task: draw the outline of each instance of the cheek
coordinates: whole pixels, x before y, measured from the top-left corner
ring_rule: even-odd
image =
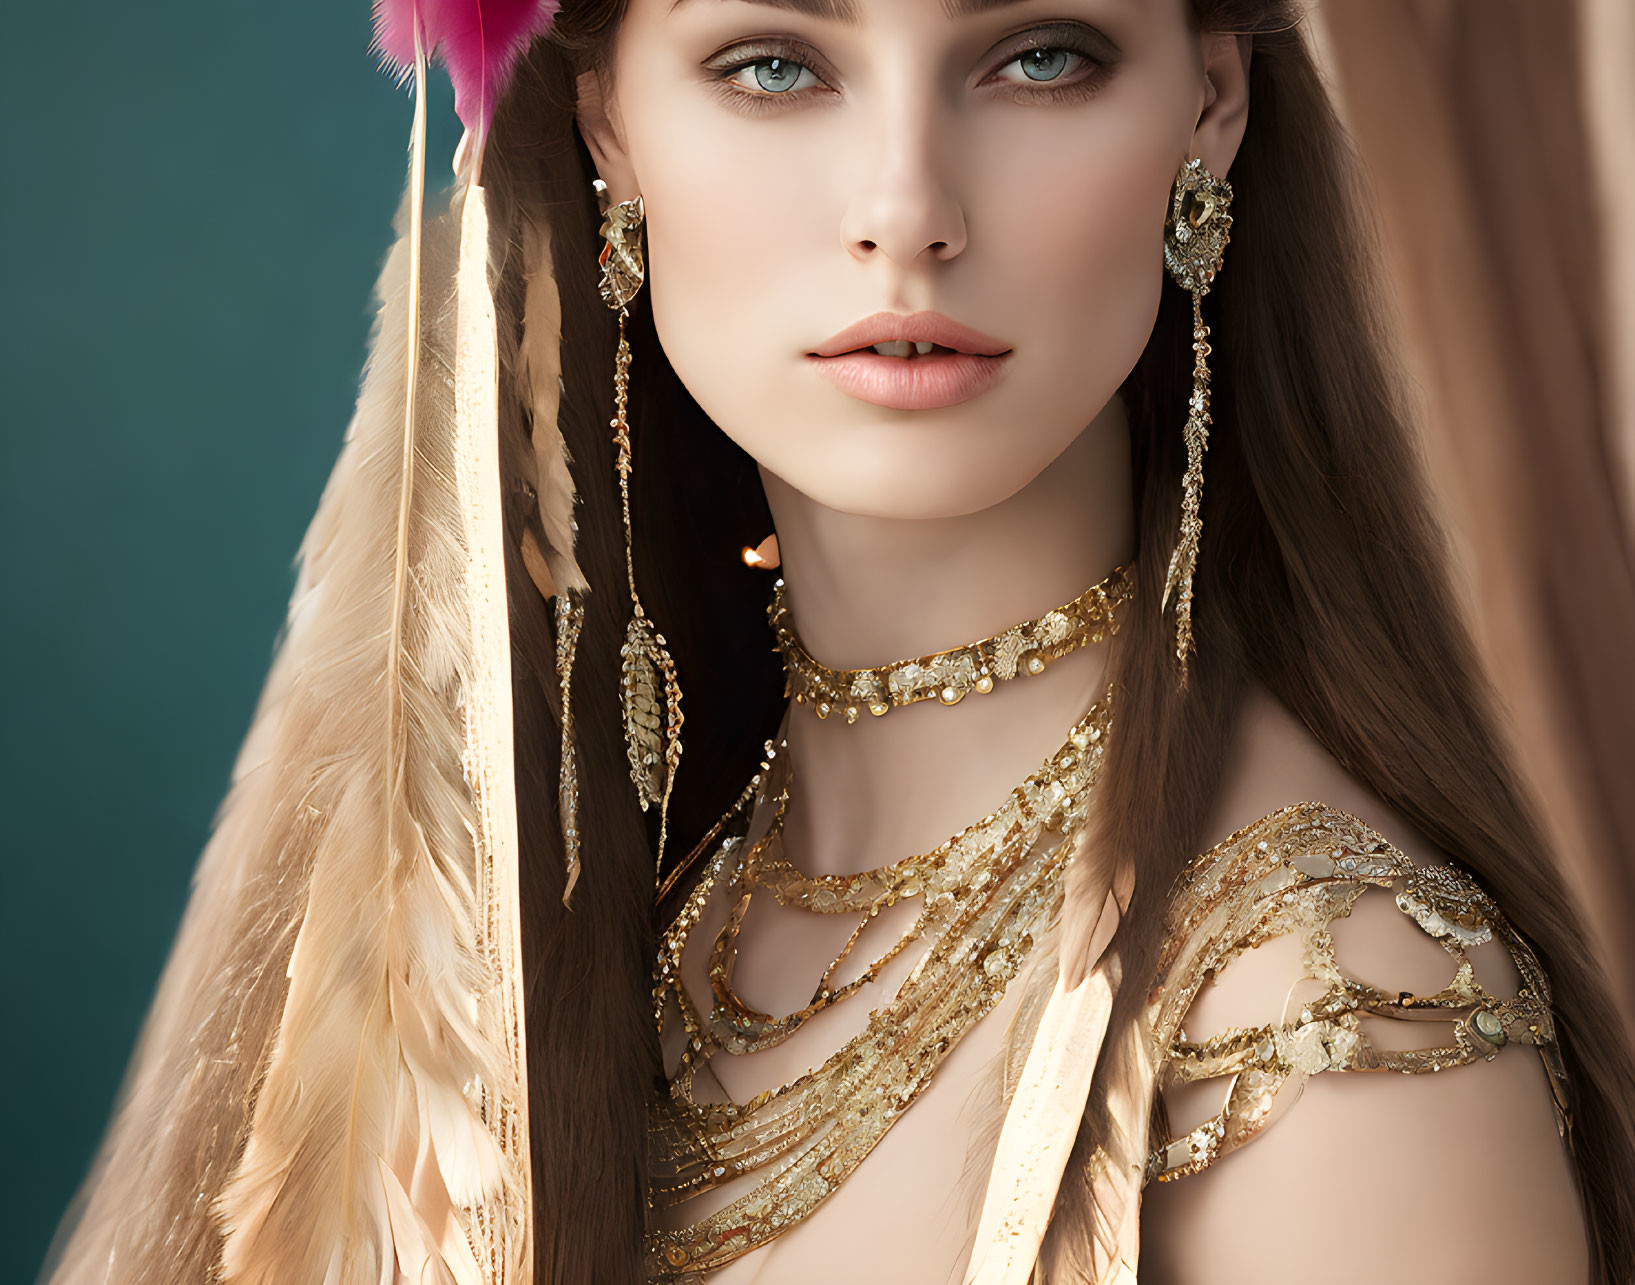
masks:
[[[650,299],[660,340],[681,381],[717,423],[736,438],[740,425],[764,417],[767,397],[786,392],[790,370],[798,369],[800,355],[856,316],[854,304],[837,301],[832,283],[845,258],[839,240],[835,172],[823,157],[835,140],[812,128],[805,139],[763,121],[737,119],[699,93],[645,114],[640,130],[641,150],[633,156],[649,215],[647,230]]]
[[[808,370],[805,355],[842,327],[873,311],[892,306],[882,280],[870,276],[847,252],[839,235],[845,208],[839,202],[855,165],[841,130],[785,127],[734,119],[718,108],[704,121],[673,117],[663,126],[674,144],[662,153],[654,149],[639,173],[649,209],[650,302],[658,338],[679,380],[712,421],[753,459],[807,495],[833,508],[855,512],[894,507],[903,471],[895,462],[900,431],[874,431],[877,420],[894,415],[843,396]],[[961,316],[958,306],[940,299],[936,305]]]
[[[985,187],[976,208],[990,243],[985,247],[1005,291],[1014,301],[1017,333],[1026,334],[1041,362],[1033,371],[1041,385],[1053,389],[1058,413],[1085,422],[1106,403],[1138,359],[1150,333],[1162,286],[1163,221],[1171,183],[1185,142],[1138,113],[1107,110],[1077,130],[1013,131],[1009,147],[988,150],[992,170],[1007,179]]]
[[[732,177],[735,164],[718,168],[698,163],[672,185],[661,180],[651,185],[648,249],[650,299],[658,335],[679,377],[714,420],[732,434],[744,412],[798,365],[799,356],[853,317],[847,311],[824,329],[823,317],[836,315],[813,290],[820,276],[802,264],[813,262],[817,228],[803,225],[797,211],[809,211],[812,203],[779,195],[758,197],[764,190],[756,180]]]

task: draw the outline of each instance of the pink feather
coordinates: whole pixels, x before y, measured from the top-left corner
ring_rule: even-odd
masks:
[[[516,63],[534,37],[548,32],[561,0],[374,0],[375,46],[401,76],[408,76],[414,65],[416,23],[427,55],[439,55],[455,88],[455,111],[479,146],[485,138],[497,104],[514,73]]]

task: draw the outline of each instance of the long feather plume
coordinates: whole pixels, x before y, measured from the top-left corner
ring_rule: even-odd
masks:
[[[567,904],[580,870],[576,741],[572,717],[572,676],[587,586],[573,556],[574,496],[567,455],[557,423],[560,382],[560,303],[551,266],[549,228],[531,221],[522,228],[526,284],[523,339],[519,353],[519,375],[532,416],[538,524],[526,527],[520,544],[523,563],[543,597],[556,600],[558,690],[549,693],[561,728],[561,762],[558,805],[566,866],[563,899]],[[407,75],[417,50],[439,55],[455,87],[455,110],[467,127],[454,161],[479,202],[482,159],[495,108],[530,41],[549,30],[561,0],[374,0],[375,45],[390,66]]]
[[[53,1242],[40,1278],[57,1285],[200,1281],[525,1285],[531,1275],[529,1175],[505,598],[499,524],[493,300],[487,279],[486,208],[470,173],[455,210],[423,223],[426,34],[445,30],[450,0],[426,23],[417,4],[382,0],[383,41],[417,82],[410,174],[395,245],[376,284],[379,308],[357,411],[300,552],[298,578],[278,648],[194,881],[191,899],[95,1161]],[[469,123],[487,124],[510,64],[523,38],[500,23],[474,53],[458,28],[443,48],[460,77],[483,76]],[[538,5],[526,7],[530,35],[550,16]],[[484,4],[481,13],[522,15],[524,6]]]
[[[301,623],[338,633],[346,651],[314,647],[308,681],[327,698],[331,753],[319,759],[304,805],[316,811],[308,900],[288,966],[289,992],[240,1165],[217,1204],[226,1232],[222,1267],[226,1280],[269,1285],[410,1280],[470,1285],[527,1280],[530,1207],[525,1106],[509,672],[499,511],[493,304],[487,280],[486,216],[480,187],[467,183],[459,210],[422,225],[425,53],[417,50],[416,121],[408,198],[409,228],[383,272],[376,339],[347,445],[302,550],[306,584],[292,608],[292,647]]]

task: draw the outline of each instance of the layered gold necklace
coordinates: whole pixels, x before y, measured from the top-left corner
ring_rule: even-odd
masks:
[[[1060,909],[1064,873],[1086,818],[1111,723],[1110,694],[1073,725],[1063,745],[991,812],[935,848],[883,867],[843,876],[810,876],[793,867],[781,850],[791,774],[785,745],[771,742],[760,770],[720,824],[702,874],[661,941],[653,991],[661,1031],[673,1001],[684,1036],[679,1064],[650,1115],[650,1204],[667,1208],[747,1177],[759,1178],[747,1192],[688,1227],[648,1233],[648,1274],[652,1281],[696,1280],[761,1246],[808,1216],[859,1164],[922,1091],[947,1053],[1000,1000],[1041,931]],[[787,1015],[766,1014],[745,1003],[732,987],[737,938],[752,897],[761,890],[784,906],[820,914],[857,914],[861,922],[819,980],[810,1003]],[[786,1040],[812,1015],[855,994],[912,943],[923,941],[926,949],[892,998],[871,1013],[866,1027],[811,1072],[742,1103],[699,1100],[694,1091],[696,1076],[714,1056],[751,1053]],[[710,897],[720,887],[727,893],[728,916],[709,953],[711,1007],[701,1012],[681,981],[681,957]],[[849,982],[835,986],[833,978],[879,910],[912,897],[921,898],[919,915],[898,941]],[[749,841],[750,820],[770,815],[764,833]],[[1114,602],[1101,622],[1112,631]],[[785,611],[780,638],[794,629]]]

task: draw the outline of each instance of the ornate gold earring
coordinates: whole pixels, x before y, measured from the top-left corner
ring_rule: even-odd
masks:
[[[1206,359],[1212,350],[1201,314],[1201,300],[1220,271],[1232,221],[1230,206],[1233,191],[1226,181],[1215,177],[1197,158],[1183,166],[1174,182],[1164,244],[1165,265],[1173,281],[1191,293],[1193,321],[1193,387],[1184,432],[1188,458],[1184,477],[1179,537],[1168,567],[1161,609],[1167,609],[1172,593],[1176,599],[1176,650],[1182,686],[1186,686],[1188,655],[1195,650],[1192,628],[1192,581],[1197,562],[1202,527],[1200,506],[1203,484],[1203,458],[1208,445],[1210,377]]]
[[[668,807],[682,750],[680,733],[683,719],[677,670],[664,638],[646,614],[635,586],[629,479],[634,465],[627,417],[628,375],[631,353],[626,335],[627,305],[642,287],[645,271],[639,238],[645,214],[642,196],[610,205],[606,184],[598,178],[594,186],[603,209],[600,296],[619,316],[619,335],[615,368],[615,416],[610,422],[617,451],[616,461],[622,510],[627,574],[632,614],[621,649],[621,698],[624,732],[631,775],[643,812],[656,804],[661,811],[657,864],[661,872],[666,841]],[[662,719],[658,694],[663,685]]]

